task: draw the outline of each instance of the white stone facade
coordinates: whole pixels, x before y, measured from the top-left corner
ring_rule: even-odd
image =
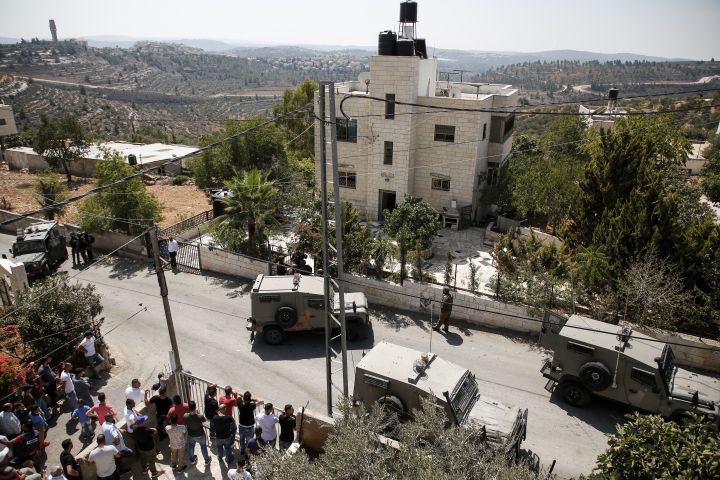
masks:
[[[424,59],[416,56],[376,56],[371,57],[370,73],[361,75],[359,81],[337,84],[335,94],[336,114],[340,122],[345,122],[339,103],[350,95],[343,105],[343,110],[357,126],[355,142],[342,137],[343,129],[339,128],[338,155],[339,170],[345,175],[341,182],[341,198],[354,204],[365,219],[372,221],[381,219],[381,203],[384,194],[386,207],[394,194],[396,204],[401,203],[406,194],[423,198],[441,212],[450,207],[453,200],[460,206],[471,205],[471,220],[480,220],[487,210],[480,200],[481,191],[486,185],[489,167],[497,170],[509,153],[512,141],[512,123],[515,117],[506,111],[517,104],[517,91],[509,86],[437,81],[437,58]],[[394,101],[414,103],[418,106],[394,105],[394,116],[386,115],[387,102],[366,98],[388,99],[387,95],[394,95]],[[320,158],[319,125],[316,125],[316,181],[320,183]],[[505,112],[450,111],[423,106],[471,109],[501,109]],[[392,156],[387,155],[387,142],[392,142]],[[328,166],[328,182],[332,181],[332,169]],[[436,126],[440,126],[440,137],[436,138]],[[319,114],[319,101],[317,96],[315,108]],[[327,159],[330,164],[331,154],[328,147]]]

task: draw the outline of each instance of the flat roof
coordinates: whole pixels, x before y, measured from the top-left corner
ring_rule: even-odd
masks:
[[[88,151],[82,158],[97,160],[103,160],[103,153],[102,149],[108,148],[122,154],[126,162],[129,155],[133,154],[136,156],[138,164],[153,162],[170,160],[175,157],[178,157],[199,151],[198,147],[176,144],[165,144],[161,143],[143,144],[139,144],[127,142],[118,142],[112,141],[91,145]],[[6,150],[30,154],[39,155],[30,147],[17,147]]]
[[[617,336],[622,329],[621,325],[614,325],[578,315],[572,315],[567,321],[559,333],[567,339],[580,342],[587,345],[614,351],[615,347],[620,344]],[[624,355],[650,365],[655,365],[654,359],[662,354],[665,344],[647,335],[633,331],[631,337],[624,350]]]
[[[272,276],[266,275],[259,275],[253,285],[252,292],[257,293],[277,293],[294,291],[311,294],[320,295],[324,295],[324,279],[320,277],[300,275],[300,279],[297,289],[295,289],[293,275]]]
[[[409,378],[419,378],[416,385],[426,391],[431,391],[441,399],[444,391],[452,392],[467,370],[436,355],[422,375],[418,375],[414,368],[415,361],[420,360],[422,352],[406,347],[390,343],[382,340],[372,348],[360,361],[357,365],[359,369],[376,374],[398,381],[407,383]]]

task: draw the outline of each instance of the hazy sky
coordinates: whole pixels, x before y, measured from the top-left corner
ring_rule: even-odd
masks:
[[[608,53],[628,52],[651,55],[700,59],[720,58],[720,0],[502,0],[420,0],[418,4],[419,36],[427,38],[429,44],[441,48],[528,52],[557,49],[585,50]],[[227,39],[257,43],[290,44],[376,45],[378,31],[393,28],[398,20],[399,0],[362,0],[358,1],[330,0],[114,0],[0,0],[0,37],[49,37],[48,19],[55,18],[60,38],[102,35],[122,35],[146,37],[178,37]]]

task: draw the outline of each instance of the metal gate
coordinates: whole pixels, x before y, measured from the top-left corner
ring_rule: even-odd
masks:
[[[204,412],[204,399],[211,382],[193,375],[189,372],[185,370],[173,373],[176,383],[176,388],[184,403],[186,403],[191,400],[195,401],[198,407],[198,412]],[[232,415],[237,426],[239,419],[239,412],[237,408],[233,408]],[[223,386],[218,385],[217,401],[223,393]],[[274,408],[274,413],[277,417],[283,412],[279,408]],[[279,439],[280,428],[279,424],[276,424],[276,433]],[[237,395],[242,396],[243,392],[236,389]],[[261,406],[258,410],[262,410]]]
[[[179,246],[176,259],[178,270],[190,273],[201,274],[200,247],[198,244],[181,242],[178,242]]]

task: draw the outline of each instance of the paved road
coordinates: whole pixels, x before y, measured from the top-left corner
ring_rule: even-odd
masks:
[[[278,404],[308,405],[311,410],[325,412],[324,348],[322,336],[302,333],[292,336],[280,347],[266,346],[260,338],[250,344],[244,320],[249,314],[249,280],[169,273],[168,282],[173,316],[184,368],[201,377],[222,384],[230,384],[241,390],[248,389],[260,397]],[[584,410],[567,406],[560,399],[544,390],[545,381],[539,372],[546,355],[529,338],[509,336],[461,325],[453,327],[449,336],[434,335],[432,350],[449,360],[468,367],[476,374],[482,393],[505,402],[529,408],[529,430],[523,447],[537,455],[545,465],[558,461],[555,471],[563,476],[576,476],[591,471],[597,457],[606,447],[605,433],[613,432],[625,412],[622,407],[596,402]],[[119,367],[112,372],[127,382],[135,375],[145,380],[145,386],[169,361],[169,341],[156,279],[146,263],[120,258],[83,270],[69,270],[77,279],[95,284],[103,296],[105,331],[118,327],[106,336]],[[362,357],[362,350],[371,348],[374,342],[385,340],[425,351],[429,346],[429,332],[426,319],[418,315],[386,310],[373,310],[373,330],[368,338],[353,347],[349,356],[351,365]],[[0,235],[0,249],[6,252],[12,236]],[[126,320],[138,311],[140,302],[149,310]],[[71,267],[69,260],[63,267]],[[117,405],[121,399],[112,399]]]

